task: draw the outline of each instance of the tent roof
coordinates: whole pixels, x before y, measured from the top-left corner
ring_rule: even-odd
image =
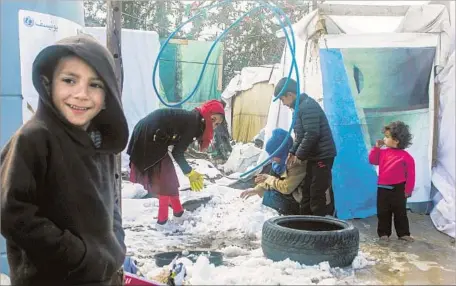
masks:
[[[362,32],[367,33],[376,32],[373,25],[380,27],[387,27],[380,32],[395,32],[399,33],[404,32],[442,32],[450,26],[449,13],[445,5],[439,4],[413,5],[385,6],[387,5],[352,5],[330,4],[320,4],[318,8],[305,16],[296,23],[292,25],[294,30],[302,40],[306,40],[308,36],[313,34],[318,27],[308,25],[312,22],[315,22],[315,18],[324,20],[326,28],[326,34],[349,34]],[[277,37],[285,37],[282,29],[277,32]],[[448,25],[436,25],[435,21],[439,21],[439,24],[447,21]],[[365,23],[360,24],[359,18],[365,18]],[[307,34],[303,32],[303,27],[308,27]],[[365,30],[365,25],[370,30]],[[396,29],[390,27],[396,25]],[[431,26],[433,30],[428,30]]]
[[[311,12],[296,23],[292,25],[295,35],[296,41],[306,42],[312,39],[316,44],[320,38],[329,37],[340,35],[342,38],[345,35],[362,33],[368,35],[373,35],[377,33],[370,31],[360,31],[365,27],[361,26],[339,25],[342,16],[349,19],[361,16],[373,20],[381,16],[386,17],[392,16],[400,19],[397,26],[394,30],[388,32],[399,33],[425,33],[440,34],[439,43],[437,48],[436,65],[439,67],[437,72],[444,67],[449,57],[454,50],[454,32],[451,26],[450,14],[446,6],[438,3],[432,4],[421,5],[390,6],[372,5],[351,5],[329,4],[320,4],[319,8]],[[277,37],[284,37],[284,32],[281,30],[277,32]]]
[[[241,70],[230,82],[221,95],[222,99],[227,100],[236,95],[238,92],[247,90],[253,87],[256,83],[265,82],[269,82],[275,70],[278,70],[280,64],[275,64],[273,65],[268,65],[256,67],[246,67]]]

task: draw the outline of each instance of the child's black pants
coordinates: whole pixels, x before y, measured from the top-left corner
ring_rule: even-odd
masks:
[[[407,200],[405,196],[405,183],[400,183],[402,184],[391,185],[392,189],[380,186],[378,187],[377,196],[377,209],[378,223],[377,232],[379,237],[386,236],[391,236],[392,232],[392,220],[394,216],[394,224],[397,236],[399,237],[410,236],[409,224],[407,214],[406,204]]]

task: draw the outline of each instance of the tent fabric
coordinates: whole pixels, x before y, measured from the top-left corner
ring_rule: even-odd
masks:
[[[432,178],[432,182],[438,193],[433,197],[434,207],[430,214],[432,220],[436,228],[452,237],[456,237],[455,208],[456,202],[455,198],[456,172],[456,168],[454,158],[456,157],[455,146],[455,128],[456,124],[455,115],[455,96],[456,92],[455,87],[455,53],[453,52],[448,61],[446,66],[436,78],[439,94],[439,98],[438,135],[438,147],[436,164],[433,168]]]
[[[233,125],[232,136],[235,141],[244,143],[251,142],[254,138],[266,124],[269,108],[269,104],[274,91],[274,86],[269,84],[268,82],[262,82],[260,83],[256,83],[251,89],[241,92],[234,98],[233,113]]]
[[[165,48],[160,60],[160,76],[162,91],[170,103],[175,103],[181,101],[189,95],[197,83],[205,60],[213,42],[206,42],[190,40],[181,43],[171,43]],[[220,42],[215,47],[210,56],[198,88],[190,100],[185,103],[182,107],[186,109],[192,109],[198,106],[203,102],[212,99],[220,99],[221,92],[218,85],[220,75],[220,64],[219,60],[222,55],[223,47]]]
[[[300,72],[301,90],[307,93],[323,105],[323,87],[321,70],[320,53],[330,47],[337,40],[348,43],[351,36],[351,46],[355,46],[359,42],[349,33],[356,33],[356,26],[352,28],[342,23],[343,19],[333,19],[330,15],[320,16],[318,10],[314,10],[292,26],[296,37],[297,64]],[[436,56],[434,62],[434,73],[439,74],[454,48],[454,37],[446,37],[452,34],[448,13],[444,5],[433,5],[411,6],[395,32],[397,36],[418,35],[427,43],[435,36],[435,40]],[[291,121],[291,112],[277,102],[272,102],[270,108],[265,135],[267,141],[272,129],[279,127],[289,129]],[[279,71],[271,78],[271,82],[275,84],[281,77],[287,76],[291,63],[291,55],[287,45],[283,52]],[[374,39],[383,34],[375,33],[363,33],[361,38],[365,39],[365,46],[369,46],[369,39]],[[349,216],[354,217],[363,217],[363,214],[355,211]],[[432,80],[429,89],[429,93],[434,94]],[[434,113],[433,102],[429,102],[430,111]],[[432,183],[435,179],[436,167],[432,174]],[[358,203],[372,204],[367,200]],[[430,36],[424,40],[426,32]],[[454,213],[454,203],[451,211]],[[349,206],[339,206],[346,209]],[[432,120],[425,123],[432,124]],[[284,36],[280,30],[279,35]],[[296,78],[293,72],[292,78]],[[451,185],[454,191],[454,184]],[[326,103],[323,107],[326,109]],[[400,46],[399,42],[396,46]]]
[[[436,61],[435,65],[437,75],[446,64],[454,46],[451,40],[453,31],[451,27],[449,11],[447,9],[444,5],[424,5],[422,6],[411,6],[402,20],[395,32],[398,33],[438,33],[440,37],[437,49]]]
[[[346,37],[346,45],[333,45],[328,41],[328,48],[324,48],[320,51],[323,80],[324,100],[325,112],[331,127],[338,152],[333,168],[335,198],[338,214],[341,218],[362,217],[376,214],[377,171],[367,160],[369,151],[377,139],[383,138],[382,127],[392,121],[399,120],[407,123],[413,136],[413,144],[406,150],[414,157],[417,175],[414,192],[408,202],[430,202],[431,178],[431,161],[429,151],[432,147],[432,126],[430,120],[433,113],[430,86],[434,86],[433,81],[429,84],[435,53],[435,43],[432,38],[424,37],[431,40],[422,47],[404,41],[401,47],[395,47],[392,35],[384,34],[379,42],[380,46],[374,46],[366,48],[359,47],[358,43],[367,42],[363,35]]]
[[[151,112],[159,107],[159,102],[152,85],[152,75],[154,64],[160,48],[159,36],[156,32],[148,31],[142,31],[126,29],[122,29],[122,48],[122,61],[124,72],[124,79],[122,97],[123,108],[127,119],[130,135],[137,122]],[[106,27],[85,27],[84,31],[92,35],[101,43],[106,44]],[[128,170],[129,157],[124,151],[122,154],[122,169]],[[159,84],[157,76],[157,86]]]
[[[228,123],[228,129],[231,135],[232,133],[232,120],[233,98],[240,92],[245,91],[252,88],[256,83],[265,82],[269,82],[271,77],[278,68],[278,64],[274,64],[276,65],[272,65],[257,67],[246,67],[242,69],[240,73],[236,74],[226,87],[221,95],[222,100],[226,103],[225,110],[225,117]]]
[[[160,81],[161,83],[159,92],[166,97],[167,102],[179,102],[181,99],[176,97],[176,82],[178,55],[178,45],[173,43],[169,43],[163,51],[161,56],[159,68]],[[165,42],[165,39],[160,39],[160,46]]]

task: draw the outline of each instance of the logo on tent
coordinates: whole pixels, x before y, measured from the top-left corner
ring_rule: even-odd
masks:
[[[23,21],[25,25],[25,26],[30,27],[34,26],[34,21],[32,17],[28,16],[24,17]]]

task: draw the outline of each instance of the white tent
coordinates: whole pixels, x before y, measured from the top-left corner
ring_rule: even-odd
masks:
[[[122,97],[123,108],[127,119],[130,135],[137,122],[151,112],[159,107],[159,101],[152,85],[152,75],[153,69],[160,47],[159,37],[157,33],[152,31],[143,31],[127,29],[122,29],[122,34],[121,38],[122,42],[122,61],[124,73],[124,77]],[[106,44],[106,27],[85,27],[85,32],[91,34],[102,43]],[[122,156],[122,169],[128,169],[129,157],[123,151]],[[158,69],[156,79],[158,80]]]
[[[358,49],[354,54],[362,49],[381,48],[397,49],[408,48],[408,52],[415,50],[429,52],[431,47],[433,55],[428,90],[428,107],[422,113],[420,121],[415,124],[420,126],[427,138],[422,138],[421,132],[415,132],[415,143],[410,150],[417,163],[417,186],[409,203],[422,203],[430,200],[431,177],[444,200],[439,209],[438,201],[432,217],[435,224],[439,221],[439,229],[454,237],[455,229],[455,207],[454,162],[450,164],[449,160],[454,160],[454,145],[442,144],[447,136],[454,136],[454,117],[452,122],[444,112],[449,112],[451,88],[455,83],[450,81],[451,76],[442,77],[443,73],[450,74],[454,63],[454,57],[449,58],[454,49],[454,35],[448,11],[444,5],[396,6],[372,6],[324,4],[293,25],[296,41],[296,57],[300,74],[301,90],[316,99],[325,109],[331,122],[335,110],[343,108],[345,102],[338,99],[338,82],[328,88],[328,80],[335,81],[339,75],[334,72],[331,79],[323,74],[330,69],[328,53],[335,51]],[[369,191],[361,190],[356,194],[350,189],[336,189],[341,186],[335,186],[336,200],[344,218],[371,216],[375,207],[374,185],[371,174],[369,174],[371,183],[366,187]],[[396,30],[382,33],[368,32],[360,32],[361,28],[350,26],[343,18],[355,18],[362,15],[365,19],[390,16],[402,18]],[[280,127],[288,130],[291,122],[291,112],[281,106],[278,101],[271,104],[266,132],[266,141],[273,128]],[[356,135],[349,133],[338,139],[339,158],[336,159],[334,182],[340,182],[342,176],[353,176],[358,173],[344,174],[353,166],[347,166],[347,170],[337,166],[337,161],[344,157],[347,149],[342,141],[348,142]],[[280,72],[275,74],[271,81],[275,83],[282,77],[287,76],[291,65],[291,55],[287,46],[283,52]],[[358,123],[340,121],[335,124],[349,128],[355,125],[364,131],[364,137],[368,126],[367,117],[355,106]],[[348,77],[348,88],[352,90],[359,83],[353,80],[353,71],[346,70],[343,75]],[[363,158],[367,155],[360,151],[352,155]],[[446,130],[445,136],[438,136],[439,130]],[[438,176],[442,169],[449,173]],[[387,62],[383,64],[393,67],[394,63]],[[437,94],[434,90],[434,78],[437,86]],[[437,165],[432,165],[433,158],[437,160]],[[421,145],[422,140],[430,141]],[[442,94],[447,89],[445,98]],[[435,105],[440,101],[442,106]],[[278,32],[282,37],[284,32]],[[356,181],[351,179],[354,186]]]

